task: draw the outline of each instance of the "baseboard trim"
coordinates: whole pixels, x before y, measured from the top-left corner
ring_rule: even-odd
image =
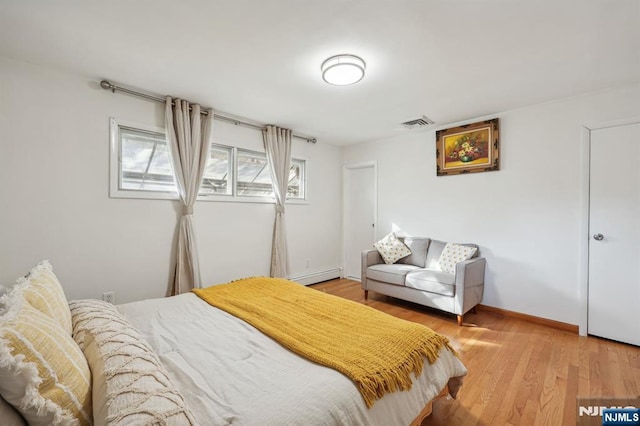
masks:
[[[494,312],[509,317],[520,319],[526,321],[543,325],[577,334],[579,331],[579,326],[554,320],[544,318],[522,313],[499,308],[485,305],[479,304],[478,309],[482,311]]]
[[[332,279],[341,278],[342,268],[328,269],[330,270],[321,271],[313,273],[290,278],[291,281],[294,281],[304,285],[309,285],[314,284]]]

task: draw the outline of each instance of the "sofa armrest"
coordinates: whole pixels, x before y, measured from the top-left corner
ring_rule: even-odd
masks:
[[[366,272],[368,267],[376,264],[380,264],[384,263],[384,262],[379,252],[375,249],[369,249],[371,250],[366,250],[361,253],[361,282],[363,286],[366,285]]]
[[[456,263],[455,284],[457,288],[471,287],[484,284],[484,275],[486,263],[486,258],[479,257]]]
[[[484,279],[486,263],[486,258],[473,258],[456,264],[455,285],[454,308],[456,315],[462,315],[482,301],[484,286]]]

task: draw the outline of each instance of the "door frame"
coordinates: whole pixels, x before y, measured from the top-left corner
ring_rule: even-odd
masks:
[[[342,278],[345,278],[347,273],[346,267],[347,260],[346,256],[347,238],[349,231],[347,218],[349,213],[347,207],[349,204],[349,192],[350,174],[352,170],[367,168],[373,168],[374,180],[374,198],[373,202],[374,206],[373,218],[374,218],[373,236],[375,241],[377,231],[378,215],[377,217],[378,207],[378,184],[377,161],[373,160],[371,161],[367,161],[343,164],[343,224],[342,253]]]
[[[579,331],[579,335],[584,336],[588,335],[588,303],[589,281],[589,252],[590,232],[589,228],[590,210],[590,179],[591,175],[590,170],[591,132],[595,130],[628,125],[636,124],[640,123],[640,117],[636,117],[603,122],[599,122],[583,125],[581,131],[580,162],[580,192],[579,202],[580,206],[579,235],[579,243],[578,280],[580,288],[579,301],[579,316],[578,321]]]

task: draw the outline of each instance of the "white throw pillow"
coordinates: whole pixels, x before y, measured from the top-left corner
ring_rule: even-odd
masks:
[[[411,255],[411,251],[403,242],[399,240],[394,232],[391,232],[382,239],[374,244],[374,246],[379,252],[386,264],[392,264],[404,257]]]
[[[447,243],[440,256],[439,260],[439,264],[442,270],[451,274],[455,274],[456,263],[470,259],[477,252],[477,248],[454,243]]]
[[[7,402],[0,396],[0,417],[3,426],[26,426],[26,422],[19,413],[19,412],[14,409],[14,407]]]

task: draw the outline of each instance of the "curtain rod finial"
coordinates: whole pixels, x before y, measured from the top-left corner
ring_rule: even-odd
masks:
[[[107,80],[103,80],[100,82],[100,86],[104,89],[107,90],[111,89],[115,90],[115,89],[112,84],[108,81]]]

